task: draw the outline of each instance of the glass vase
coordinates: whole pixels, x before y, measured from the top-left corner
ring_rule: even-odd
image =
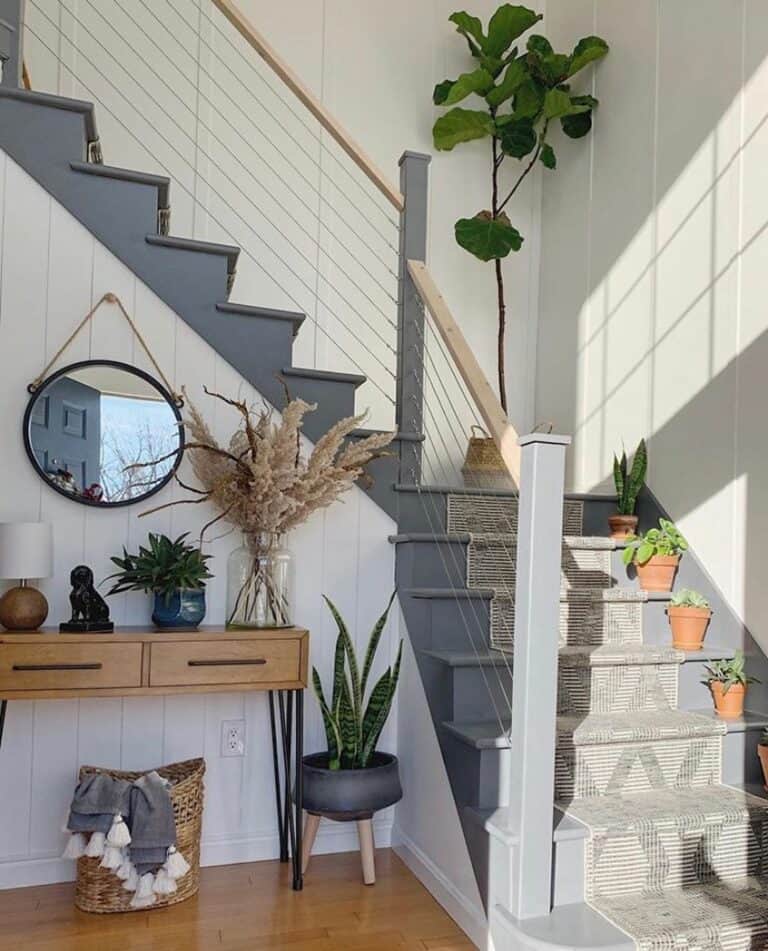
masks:
[[[282,536],[267,533],[244,536],[244,543],[229,556],[227,571],[227,629],[279,628],[292,626],[293,554],[284,544]]]

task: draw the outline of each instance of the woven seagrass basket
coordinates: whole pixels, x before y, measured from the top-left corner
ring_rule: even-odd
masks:
[[[494,439],[489,436],[479,425],[472,425],[471,432],[465,459],[462,469],[462,473],[465,485],[471,488],[509,488],[512,484],[511,477]]]
[[[204,759],[194,759],[158,768],[157,772],[172,783],[170,794],[173,805],[177,837],[177,848],[191,866],[189,872],[179,880],[177,891],[170,895],[157,897],[156,903],[144,911],[179,903],[193,896],[199,890],[200,846],[204,792],[203,783],[205,764]],[[123,884],[112,871],[100,867],[100,859],[83,857],[78,860],[75,905],[82,911],[100,914],[133,911],[130,905],[132,894],[123,890]],[[84,765],[80,770],[80,780],[91,773],[105,773],[113,777],[134,781],[145,773],[102,769]]]

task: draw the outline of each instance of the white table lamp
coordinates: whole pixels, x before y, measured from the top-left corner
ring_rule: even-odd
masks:
[[[0,523],[0,579],[11,579],[20,581],[19,585],[8,590],[0,599],[0,624],[10,630],[36,630],[44,623],[48,614],[48,602],[41,592],[28,584],[28,579],[39,579],[49,577],[52,572],[52,530],[50,524],[37,522]]]

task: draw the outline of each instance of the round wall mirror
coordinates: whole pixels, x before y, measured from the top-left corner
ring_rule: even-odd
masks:
[[[84,504],[105,507],[127,505],[146,499],[168,483],[180,463],[184,447],[184,433],[180,413],[172,395],[157,381],[142,370],[117,362],[96,360],[78,363],[65,367],[49,377],[35,390],[25,413],[23,428],[24,441],[31,462],[47,484],[59,493]]]

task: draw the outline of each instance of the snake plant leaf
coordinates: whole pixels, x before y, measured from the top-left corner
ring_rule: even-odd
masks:
[[[487,112],[475,110],[468,110],[457,107],[452,109],[436,121],[433,127],[433,141],[436,149],[443,151],[449,151],[459,144],[482,138],[492,134],[494,130],[494,124],[491,115]]]
[[[537,14],[533,11],[523,6],[508,4],[501,5],[492,16],[489,22],[487,39],[482,45],[484,53],[490,56],[500,56],[506,52],[515,40],[543,18],[541,14]]]
[[[332,698],[332,708],[335,709],[339,700],[343,683],[345,678],[345,650],[343,638],[339,635],[336,641],[334,659],[333,691]]]
[[[503,125],[500,137],[501,148],[505,154],[520,159],[531,153],[537,145],[537,136],[531,119],[513,119]]]
[[[433,103],[438,106],[444,104],[456,80],[447,79],[436,85],[433,92]]]
[[[329,768],[333,770],[338,769],[340,765],[340,752],[343,745],[337,723],[327,705],[324,695],[322,685],[318,671],[313,667],[312,677],[314,691],[319,704],[326,734],[326,739],[328,747]]]
[[[459,11],[454,13],[449,17],[449,21],[455,24],[459,33],[464,36],[467,41],[471,55],[477,57],[484,48],[486,40],[480,19],[467,13],[466,11]]]
[[[361,691],[364,696],[373,661],[394,600],[396,593],[396,589],[392,594],[384,612],[375,624],[370,637],[364,660],[361,681]]]
[[[633,463],[626,481],[625,501],[624,506],[627,510],[621,514],[634,514],[638,495],[644,484],[647,472],[648,454],[645,440],[641,439],[635,451]]]
[[[378,717],[380,710],[387,702],[390,696],[390,685],[392,673],[391,668],[388,668],[382,675],[375,685],[371,693],[365,713],[362,730],[364,743],[368,739],[371,730]]]
[[[389,696],[376,717],[368,733],[362,750],[361,761],[363,768],[368,764],[373,753],[389,714],[398,683],[402,657],[403,642],[401,640],[396,661],[389,683]]]
[[[523,237],[511,224],[507,215],[503,212],[495,219],[490,212],[485,211],[470,219],[461,219],[456,223],[455,232],[457,243],[482,261],[488,261],[506,257],[512,251],[519,251],[523,243]]]
[[[544,143],[541,145],[540,158],[541,163],[549,170],[554,170],[557,165],[557,158],[553,148],[549,143]]]
[[[358,665],[354,646],[345,623],[339,611],[328,597],[323,596],[337,624],[339,635],[343,643],[346,652],[351,684],[351,695],[352,705],[360,730],[362,726],[362,695]]]
[[[342,757],[345,762],[351,765],[355,765],[360,743],[360,731],[358,721],[354,711],[348,682],[345,677],[340,691],[338,720],[342,746]]]
[[[485,68],[480,68],[471,72],[461,74],[457,80],[453,83],[444,100],[443,105],[452,105],[461,101],[471,94],[476,94],[484,96],[494,88],[494,78]]]
[[[604,57],[609,52],[609,47],[605,40],[596,36],[590,36],[580,39],[573,51],[571,58],[571,63],[568,75],[572,76],[591,63]]]
[[[518,89],[528,78],[529,74],[524,59],[515,59],[507,68],[502,81],[485,95],[486,100],[491,107],[497,108],[513,96]]]

